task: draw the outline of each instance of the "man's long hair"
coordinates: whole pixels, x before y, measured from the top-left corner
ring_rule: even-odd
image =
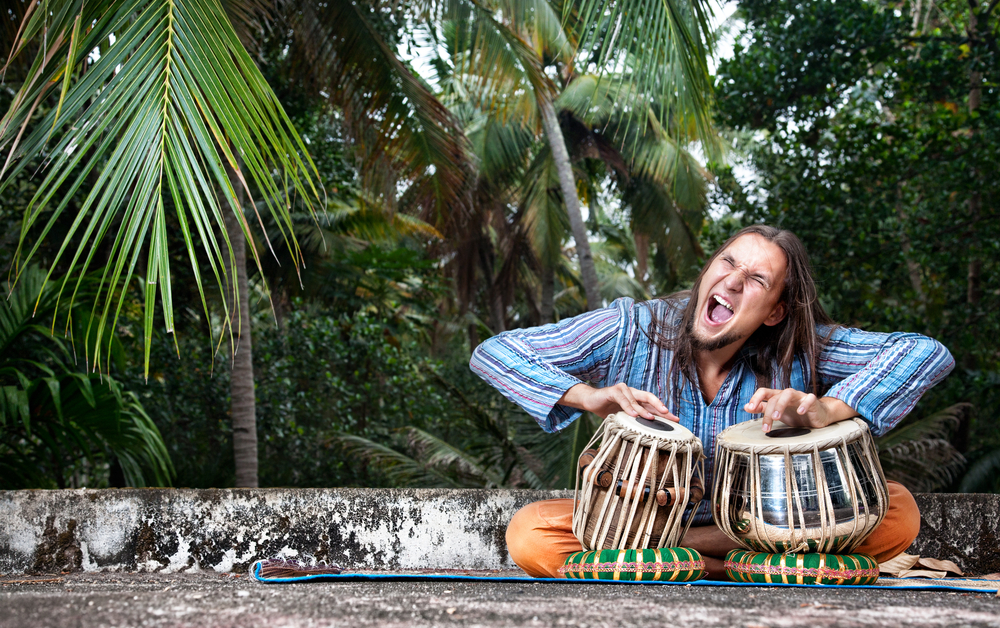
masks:
[[[691,336],[694,320],[701,310],[697,301],[701,283],[710,266],[720,254],[742,235],[755,234],[778,246],[785,254],[787,262],[783,291],[780,300],[786,306],[786,317],[774,326],[761,325],[746,341],[744,349],[756,349],[756,358],[749,361],[760,386],[769,386],[777,372],[782,387],[789,388],[793,363],[797,356],[801,360],[814,394],[820,395],[819,379],[816,375],[819,355],[836,325],[820,304],[806,251],[800,240],[791,232],[764,225],[753,225],[740,230],[715,251],[697,277],[691,289],[663,297],[669,306],[666,316],[654,316],[650,329],[650,337],[657,346],[673,351],[674,355],[668,377],[676,405],[682,388],[681,375],[693,384],[697,382],[694,345]],[[823,338],[815,332],[817,325],[829,326],[829,331]]]

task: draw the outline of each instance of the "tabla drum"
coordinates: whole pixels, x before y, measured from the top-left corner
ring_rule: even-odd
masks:
[[[678,546],[694,517],[684,522],[685,511],[694,512],[704,495],[704,456],[700,439],[680,424],[663,420],[646,420],[620,412],[607,417],[579,459],[573,517],[573,532],[585,550],[662,548]],[[592,448],[600,440],[599,449]]]
[[[763,432],[761,419],[730,426],[720,434],[717,441],[712,499],[714,521],[726,535],[747,549],[770,553],[812,553],[847,554],[859,545],[883,519],[888,507],[887,486],[867,424],[858,418],[815,429],[788,426],[776,420],[768,433]]]

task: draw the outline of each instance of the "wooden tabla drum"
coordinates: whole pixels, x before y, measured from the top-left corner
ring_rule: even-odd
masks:
[[[868,426],[859,418],[816,429],[789,427],[776,420],[768,433],[762,432],[762,420],[749,421],[729,427],[719,435],[716,448],[714,481],[712,497],[714,521],[724,533],[745,548],[768,553],[811,553],[848,554],[859,545],[883,519],[888,507],[887,485]]]
[[[701,441],[689,430],[677,423],[661,420],[650,421],[620,412],[607,417],[580,457],[576,483],[573,531],[585,550],[662,548],[678,546],[694,516],[689,516],[686,525],[682,520],[689,505],[692,514],[704,496],[704,458]],[[599,439],[599,449],[592,449]]]

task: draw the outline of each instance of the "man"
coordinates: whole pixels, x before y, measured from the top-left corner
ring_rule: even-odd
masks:
[[[689,291],[641,304],[623,297],[609,307],[541,328],[509,331],[488,340],[475,350],[470,365],[474,371],[533,416],[545,431],[557,432],[588,410],[602,417],[620,411],[649,419],[659,417],[680,422],[702,440],[706,455],[706,486],[711,487],[715,437],[728,426],[762,415],[765,432],[775,419],[794,426],[821,427],[860,415],[879,436],[902,420],[925,391],[940,381],[955,366],[949,351],[933,339],[910,333],[879,334],[835,326],[820,306],[804,247],[793,233],[759,225],[743,229],[714,253]],[[572,499],[531,503],[516,513],[507,530],[508,550],[515,562],[533,577],[556,577],[566,557],[582,548],[572,533]],[[889,482],[889,510],[883,522],[857,550],[884,562],[906,549],[919,532],[919,512],[911,495],[901,484]],[[714,525],[707,500],[702,502],[683,544],[703,553],[710,577],[724,577],[723,558],[736,545]]]

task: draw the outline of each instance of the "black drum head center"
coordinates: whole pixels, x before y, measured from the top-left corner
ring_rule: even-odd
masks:
[[[667,422],[647,419],[640,417],[636,417],[636,420],[639,425],[655,430],[668,432],[674,430],[674,427]]]
[[[785,438],[802,436],[810,433],[811,429],[800,427],[790,427],[788,428],[782,428],[771,430],[766,433],[767,437],[772,438]]]

